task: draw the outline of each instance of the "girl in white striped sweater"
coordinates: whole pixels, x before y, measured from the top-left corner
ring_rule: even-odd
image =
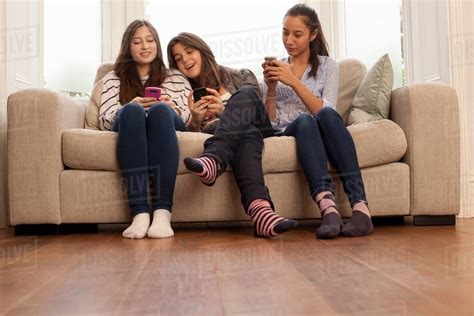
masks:
[[[187,103],[187,96],[191,91],[189,81],[178,71],[165,69],[158,35],[154,27],[148,21],[136,20],[128,26],[123,36],[120,52],[112,71],[101,80],[102,88],[99,104],[99,125],[102,130],[118,131],[117,156],[124,182],[127,188],[130,209],[133,219],[132,223],[123,233],[124,238],[166,238],[174,235],[170,222],[174,189],[178,165],[179,151],[176,130],[185,131],[190,118],[190,113]],[[145,87],[161,87],[161,98],[144,97]],[[148,180],[150,176],[152,187],[152,207],[148,203]],[[151,212],[154,218],[151,223]]]

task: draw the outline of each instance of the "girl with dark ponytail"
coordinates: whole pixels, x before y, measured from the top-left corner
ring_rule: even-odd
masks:
[[[299,161],[305,173],[309,186],[311,196],[321,211],[322,223],[316,232],[317,238],[333,238],[339,235],[348,236],[363,236],[371,233],[373,228],[355,148],[353,141],[342,119],[335,110],[338,90],[338,67],[336,62],[328,56],[328,48],[318,16],[314,9],[304,4],[297,4],[288,10],[284,18],[282,39],[289,56],[281,60],[266,61],[263,65],[265,82],[263,89],[265,107],[274,128],[278,129],[282,135],[295,137]],[[344,226],[334,200],[334,187],[327,169],[328,159],[335,168],[343,184],[345,192],[352,206],[352,217]]]
[[[285,14],[283,30],[283,41],[290,57],[279,60],[267,61],[263,64],[265,83],[262,87],[265,105],[253,89],[242,87],[232,95],[220,117],[214,135],[205,141],[203,154],[198,158],[187,157],[184,161],[187,168],[200,177],[203,184],[212,185],[225,170],[229,161],[233,161],[233,172],[243,196],[253,196],[266,205],[245,202],[253,199],[242,199],[246,212],[250,215],[259,236],[271,237],[295,227],[294,221],[276,217],[269,195],[263,188],[262,154],[263,138],[277,135],[294,136],[296,140],[298,158],[308,181],[311,196],[321,209],[322,223],[316,232],[317,238],[334,238],[340,234],[344,236],[363,236],[371,233],[373,229],[353,141],[341,118],[335,110],[338,85],[338,64],[329,57],[327,45],[318,16],[313,9],[303,4],[297,4]],[[200,66],[202,55],[192,57],[196,50],[203,51],[199,45],[189,43],[180,48],[184,53],[172,53],[177,46],[173,41],[168,45],[175,60],[170,60],[170,65],[174,65],[190,78],[192,84],[200,83],[201,78],[212,77],[213,71]],[[339,174],[353,209],[353,216],[345,226],[342,221],[334,201],[334,189],[327,167],[328,158]],[[267,215],[277,218],[273,224],[263,225],[260,213],[263,206]],[[191,110],[202,107],[199,102],[195,105],[189,100]],[[268,225],[269,230],[261,230]]]
[[[319,34],[316,38],[309,43],[310,54],[308,63],[311,65],[311,69],[309,75],[316,78],[316,73],[320,62],[318,56],[329,56],[328,45],[323,34],[322,28],[316,12],[311,8],[305,5],[294,5],[286,14],[286,16],[298,17],[304,17],[305,23],[309,29],[311,34]]]

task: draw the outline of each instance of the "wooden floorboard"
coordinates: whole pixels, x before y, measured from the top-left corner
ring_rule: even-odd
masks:
[[[339,238],[332,240],[316,240],[313,226],[305,226],[274,240],[254,238],[248,226],[222,228],[203,225],[199,228],[175,229],[175,237],[162,240],[129,240],[121,238],[120,229],[109,228],[99,233],[50,236],[14,236],[11,229],[0,229],[0,314],[9,315],[266,315],[474,315],[474,219],[458,219],[456,226],[427,227],[399,226],[377,226],[374,234],[361,238]]]

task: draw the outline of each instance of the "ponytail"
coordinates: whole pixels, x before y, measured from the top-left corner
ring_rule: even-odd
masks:
[[[310,35],[316,34],[316,38],[310,42],[310,56],[308,61],[311,66],[311,71],[310,69],[309,76],[317,77],[316,76],[319,64],[319,60],[318,56],[329,56],[328,45],[323,33],[322,27],[316,11],[312,8],[305,4],[296,4],[286,12],[285,17],[289,16],[296,17],[301,17],[303,21],[310,31]]]

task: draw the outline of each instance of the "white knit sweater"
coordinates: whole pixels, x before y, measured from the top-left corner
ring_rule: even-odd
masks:
[[[113,70],[112,72],[107,73],[102,80],[103,84],[102,91],[100,98],[99,109],[99,121],[101,130],[111,130],[118,111],[123,105],[119,102],[120,80]],[[189,82],[186,77],[176,70],[168,70],[168,75],[161,85],[162,95],[168,95],[175,105],[173,108],[186,125],[190,119],[191,115],[188,107],[187,96],[192,90]],[[142,83],[146,82],[147,78],[142,78]]]

